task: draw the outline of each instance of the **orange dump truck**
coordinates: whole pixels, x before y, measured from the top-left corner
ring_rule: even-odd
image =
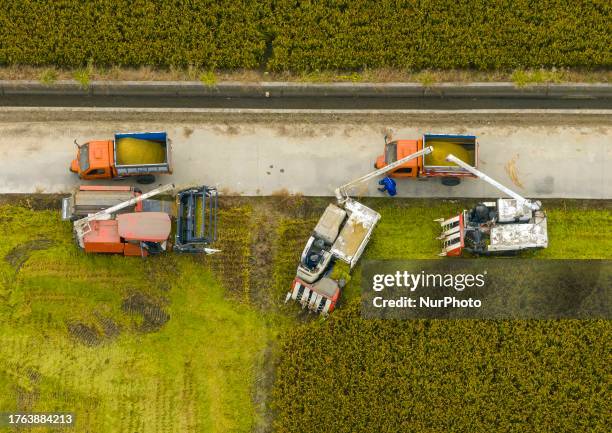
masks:
[[[446,160],[447,155],[454,154],[472,167],[477,167],[478,155],[478,145],[475,135],[425,134],[420,140],[402,140],[388,141],[385,136],[385,146],[383,155],[378,156],[374,165],[376,169],[382,168],[424,148],[430,145],[434,148],[433,152],[408,162],[391,171],[388,176],[398,178],[419,178],[423,180],[432,177],[440,178],[443,185],[452,186],[458,185],[463,177],[475,177],[472,173],[452,162]]]
[[[78,174],[80,178],[86,180],[136,177],[138,183],[145,184],[154,183],[156,174],[172,174],[171,159],[171,145],[166,132],[145,132],[143,133],[117,133],[112,140],[93,140],[80,145],[75,141],[77,148],[77,155],[70,165],[70,171]]]

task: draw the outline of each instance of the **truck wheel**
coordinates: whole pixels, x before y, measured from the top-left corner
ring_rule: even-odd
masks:
[[[454,186],[459,185],[461,181],[460,178],[456,177],[449,176],[447,177],[442,177],[441,181],[443,185],[448,186]]]
[[[155,176],[153,175],[143,175],[137,177],[136,182],[139,184],[151,184],[155,182]]]

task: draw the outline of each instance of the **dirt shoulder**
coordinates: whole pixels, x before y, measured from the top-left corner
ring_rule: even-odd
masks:
[[[21,107],[15,110],[3,110],[0,106],[0,122],[113,122],[160,122],[177,124],[210,123],[227,125],[228,133],[236,124],[249,124],[310,125],[316,127],[321,125],[332,126],[337,124],[352,125],[377,124],[409,124],[426,126],[455,125],[461,124],[470,127],[495,125],[506,126],[612,126],[612,117],[607,113],[595,114],[579,110],[562,111],[548,110],[524,110],[518,112],[499,110],[499,112],[487,110],[457,110],[453,111],[431,110],[366,110],[362,112],[335,110],[258,110],[238,109],[234,110],[218,109],[127,109],[123,110],[114,108],[64,108],[58,109]]]

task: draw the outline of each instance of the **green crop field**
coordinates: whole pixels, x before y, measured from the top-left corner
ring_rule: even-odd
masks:
[[[271,69],[291,69],[295,70],[356,69],[364,67],[390,67],[415,69],[432,68],[448,69],[455,68],[496,69],[523,67],[558,66],[610,66],[612,59],[608,48],[611,41],[609,26],[611,8],[607,2],[578,1],[504,2],[474,1],[459,1],[453,2],[434,0],[417,2],[375,1],[362,0],[344,1],[300,2],[299,6],[292,0],[278,2],[275,8],[275,26],[274,55],[270,62]]]
[[[567,67],[607,68],[612,65],[610,21],[612,7],[604,0],[564,0],[492,2],[482,0],[452,2],[436,0],[401,2],[389,0],[317,1],[271,0],[241,1],[179,0],[172,2],[158,1],[97,0],[86,2],[74,0],[2,2],[0,6],[0,65],[54,65],[60,67],[83,67],[89,63],[99,66],[122,66],[193,67],[207,69],[257,68],[275,71],[359,70],[365,68],[389,68],[419,70],[426,68],[495,70],[516,68]]]
[[[355,272],[338,310],[326,321],[311,318],[294,305],[282,305],[305,240],[329,199],[277,198],[260,199],[222,199],[219,248],[224,252],[208,257],[173,254],[145,259],[83,254],[74,244],[69,223],[61,222],[58,210],[35,210],[26,205],[0,205],[0,369],[0,407],[7,411],[76,411],[78,431],[115,432],[219,432],[262,431],[303,432],[324,424],[329,431],[397,431],[397,425],[409,431],[594,431],[601,430],[610,407],[605,393],[610,385],[606,344],[611,332],[608,321],[549,321],[535,322],[453,321],[366,322],[358,317],[359,271]],[[365,257],[371,259],[435,257],[438,249],[435,217],[452,215],[469,202],[366,200],[383,215]],[[609,207],[558,202],[548,205],[551,246],[533,257],[611,258],[612,243],[608,229],[612,219]]]

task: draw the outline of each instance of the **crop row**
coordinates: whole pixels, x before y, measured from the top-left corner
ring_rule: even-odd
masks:
[[[80,67],[91,61],[97,65],[184,67],[189,65],[210,69],[264,68],[277,71],[289,70],[298,71],[387,67],[404,69],[453,68],[500,69],[522,67],[559,66],[609,67],[612,63],[610,23],[611,11],[610,3],[603,0],[563,0],[490,2],[485,0],[451,2],[436,0],[415,2],[391,0],[315,1],[278,0],[230,1],[190,0],[160,1],[96,0],[85,2],[74,0],[58,0],[53,2],[30,1],[20,2],[1,2],[0,7],[0,64],[55,65],[65,67]]]
[[[213,1],[197,1],[97,0],[84,2],[77,0],[59,0],[51,2],[38,1],[0,2],[0,64],[52,65],[73,67],[87,64],[133,66],[144,65],[165,66],[202,66],[229,69],[258,67],[265,49],[265,39],[260,30],[260,23],[266,11],[266,3],[229,0]]]
[[[359,318],[359,302],[353,302],[339,311],[323,326],[316,323],[294,328],[284,339],[273,394],[277,431],[299,433],[321,428],[331,432],[427,432],[458,431],[481,432],[504,431],[546,432],[551,431],[607,431],[607,381],[608,361],[606,342],[612,337],[610,325],[605,321],[537,321],[367,320]]]

